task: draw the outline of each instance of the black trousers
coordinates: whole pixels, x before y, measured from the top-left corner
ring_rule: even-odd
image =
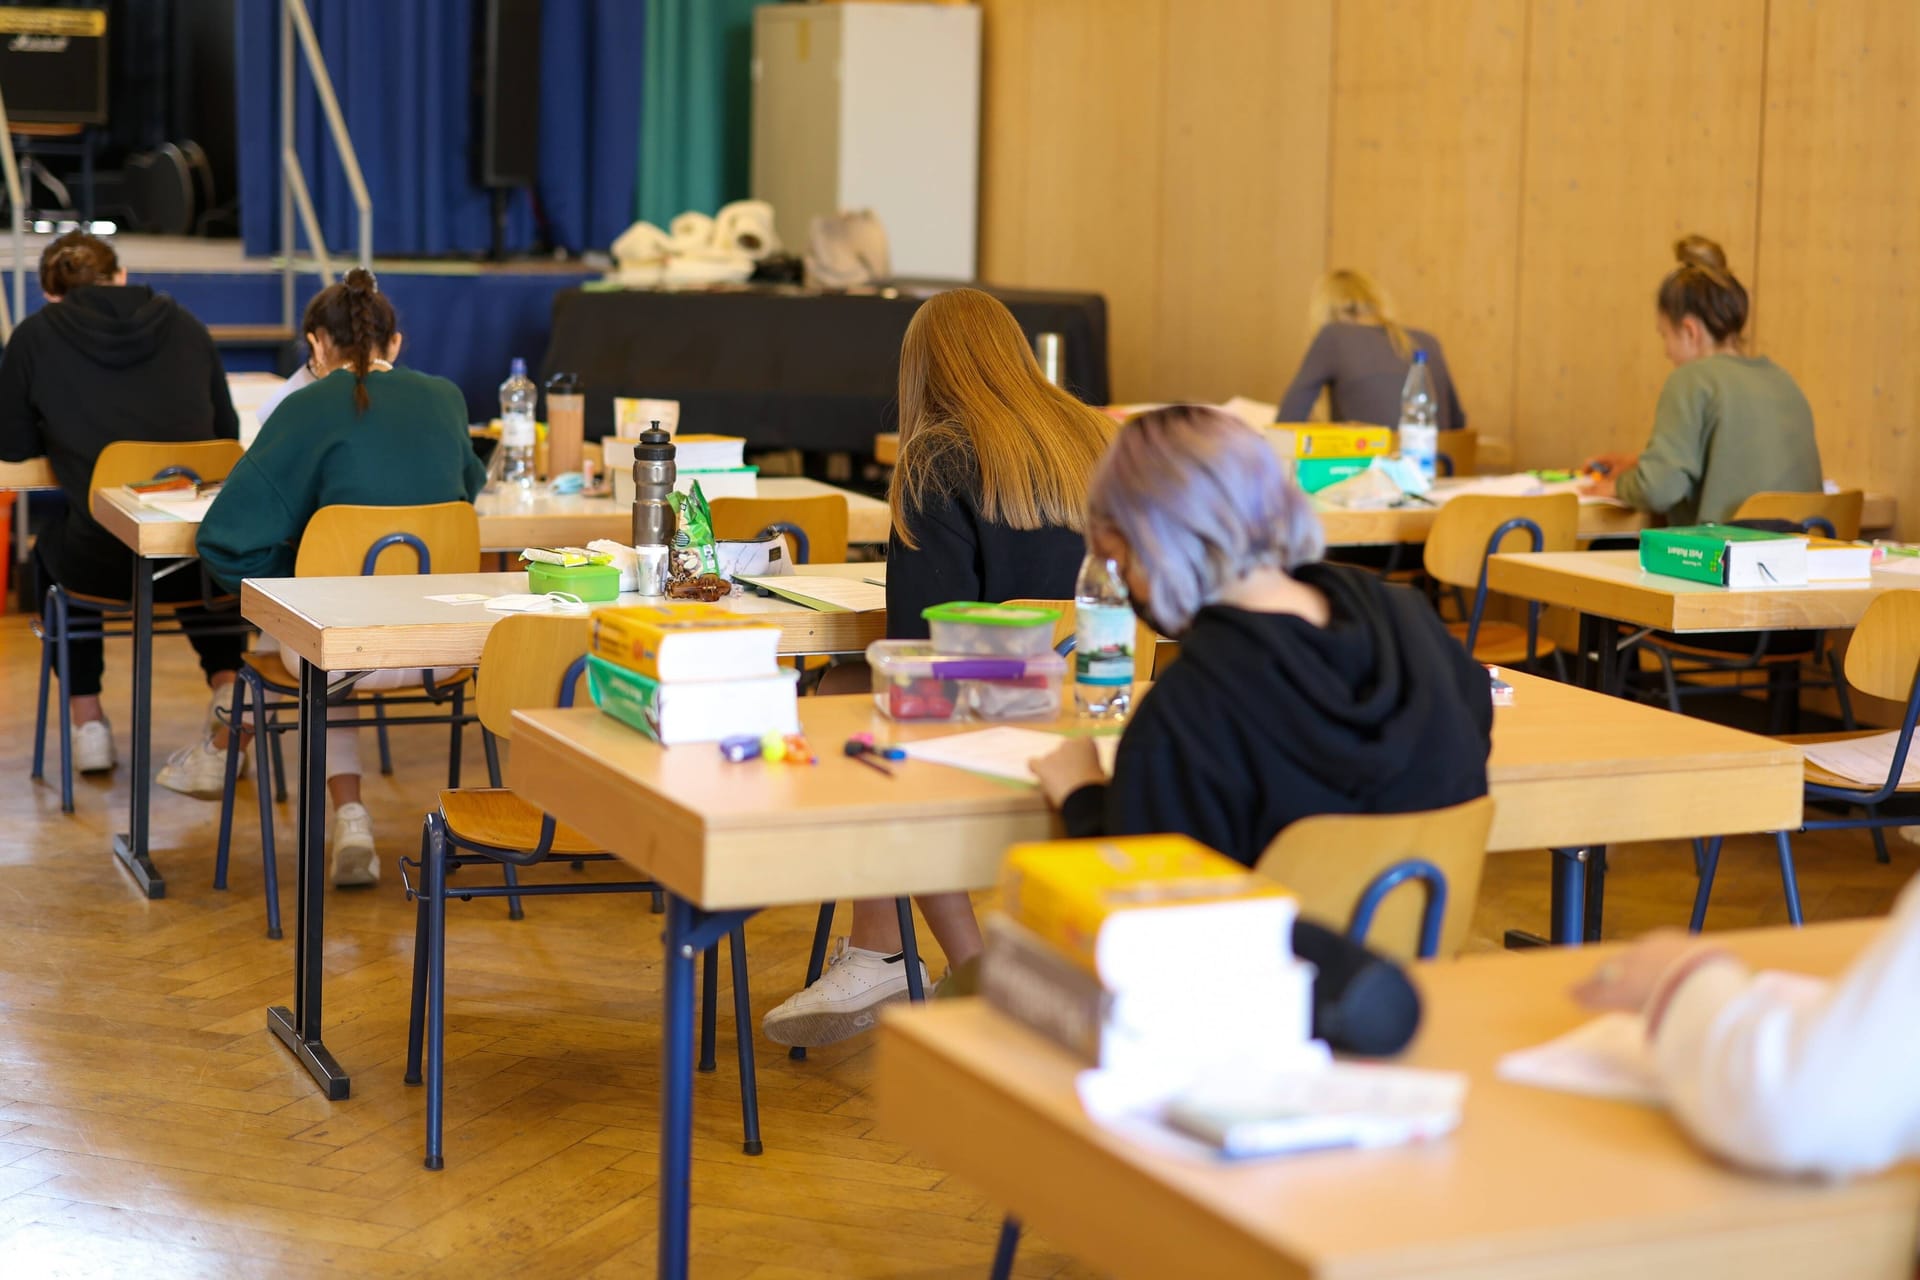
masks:
[[[239,670],[248,637],[238,629],[240,618],[237,609],[214,611],[188,603],[203,600],[202,574],[191,565],[154,582],[154,602],[183,605],[176,614],[197,654],[204,673]],[[43,546],[36,545],[34,560],[36,575],[36,605],[44,602],[46,589],[56,581],[69,592],[125,602],[131,598],[135,557],[128,548],[89,546],[83,554],[61,554],[57,573]],[[88,696],[100,693],[104,666],[104,645],[100,639],[70,641],[68,696]]]

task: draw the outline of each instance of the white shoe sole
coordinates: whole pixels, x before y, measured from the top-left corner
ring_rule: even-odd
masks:
[[[75,769],[79,774],[88,775],[112,772],[117,766],[117,760],[111,757],[103,761],[92,761],[76,760]]]
[[[815,1008],[775,1018],[770,1014],[763,1022],[763,1033],[775,1043],[788,1046],[811,1048],[821,1047],[851,1038],[876,1026],[880,1009],[888,1005],[908,1000],[910,992],[904,988],[858,1008]]]
[[[379,870],[375,849],[370,846],[348,846],[337,851],[333,854],[331,881],[336,888],[368,887],[378,884]]]

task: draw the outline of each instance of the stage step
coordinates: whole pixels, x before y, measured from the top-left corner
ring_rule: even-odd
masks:
[[[210,324],[207,329],[218,346],[275,347],[290,343],[297,335],[292,327],[274,324]]]

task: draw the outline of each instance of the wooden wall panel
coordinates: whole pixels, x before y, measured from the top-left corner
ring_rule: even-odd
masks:
[[[1207,0],[1201,4],[1171,4],[1166,32],[1166,95],[1162,131],[1161,190],[1149,194],[1160,203],[1159,304],[1150,380],[1141,390],[1150,397],[1222,401],[1237,394],[1276,402],[1306,341],[1303,299],[1322,267],[1327,221],[1326,193],[1333,0]]]
[[[1681,232],[1698,231],[1722,241],[1736,273],[1748,277],[1754,260],[1766,6],[1747,0],[1535,0],[1531,16],[1516,359],[1516,463],[1566,466],[1603,449],[1637,450],[1645,442],[1667,365],[1654,329],[1653,293],[1672,262],[1671,243]],[[1757,305],[1763,313],[1773,305],[1763,294]]]
[[[1827,476],[1897,494],[1903,537],[1920,537],[1920,308],[1920,175],[1913,160],[1920,151],[1920,5],[1901,0],[1873,4],[1772,0],[1770,21],[1758,276],[1759,348],[1794,374],[1813,406]]]
[[[1388,289],[1403,319],[1440,337],[1471,425],[1482,434],[1505,438],[1510,434],[1526,22],[1526,0],[1340,0],[1336,22],[1328,265],[1364,269]],[[1304,288],[1285,302],[1304,316],[1308,296]]]

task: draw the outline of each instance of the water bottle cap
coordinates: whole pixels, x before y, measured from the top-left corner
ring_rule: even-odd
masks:
[[[1416,364],[1426,364],[1428,359],[1427,353],[1423,350],[1416,350],[1413,354],[1412,360]]]
[[[546,389],[551,394],[559,394],[570,395],[579,393],[581,385],[579,374],[568,372],[556,372],[547,380]]]
[[[664,461],[671,460],[676,456],[671,434],[661,429],[656,421],[650,429],[642,432],[638,439],[635,451],[636,460],[653,461]]]
[[[520,357],[514,357],[511,362],[510,371],[510,377],[526,377],[526,367],[525,360]]]

